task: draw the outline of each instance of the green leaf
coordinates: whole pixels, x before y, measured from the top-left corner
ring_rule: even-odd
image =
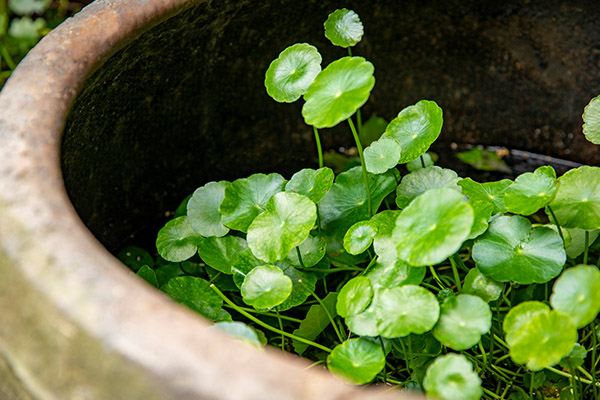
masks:
[[[308,297],[314,292],[317,280],[317,279],[314,273],[308,272],[308,270],[299,270],[295,268],[290,264],[284,261],[276,263],[283,272],[292,282],[292,291],[289,297],[281,304],[276,308],[280,311],[284,311],[305,303]]]
[[[471,200],[470,199],[469,203],[472,207],[474,212],[474,220],[469,237],[469,239],[474,239],[478,237],[486,231],[487,231],[494,207],[492,203],[487,201]]]
[[[145,250],[139,247],[131,245],[128,245],[123,248],[117,253],[117,258],[124,264],[132,270],[132,271],[137,272],[141,267],[146,265],[150,266],[154,266],[154,260],[152,256]]]
[[[217,237],[211,237],[202,239],[198,245],[198,253],[200,257],[206,264],[215,269],[228,275],[232,274],[231,266],[235,257],[242,252],[248,249],[246,242],[243,238],[232,236],[226,236],[221,238]]]
[[[488,303],[497,300],[500,296],[504,288],[504,284],[496,281],[493,279],[481,273],[478,268],[472,268],[466,275],[463,286],[463,292],[466,294],[470,294],[478,296]]]
[[[22,15],[43,14],[47,9],[50,4],[51,0],[8,0],[8,6],[14,13],[18,15]]]
[[[222,300],[210,287],[210,283],[200,278],[187,276],[173,278],[165,285],[160,289],[167,294],[175,301],[186,306],[211,320],[218,321],[231,321],[231,315],[222,309]]]
[[[358,221],[370,219],[366,191],[360,167],[355,167],[338,175],[332,187],[319,203],[319,211],[321,228],[332,237],[342,239],[349,228]],[[369,185],[372,195],[373,209],[377,210],[384,198],[396,188],[396,181],[393,170],[380,175],[369,174]]]
[[[328,311],[332,318],[336,318],[336,305],[338,293],[330,292],[322,301],[325,307],[324,309],[320,304],[312,305],[298,328],[293,331],[293,334],[302,338],[313,341],[329,326],[330,320],[326,310]],[[310,345],[294,340],[293,345],[295,350],[298,355],[302,355]]]
[[[463,162],[470,165],[477,170],[488,171],[498,171],[508,173],[512,172],[510,169],[498,154],[493,151],[478,148],[474,148],[468,151],[459,153],[456,156]]]
[[[329,167],[324,167],[316,170],[307,168],[295,173],[286,185],[285,190],[289,192],[294,192],[305,196],[317,204],[329,190],[333,184],[334,178],[334,173]]]
[[[385,356],[380,346],[372,341],[364,338],[354,338],[346,341],[336,346],[327,358],[327,364],[330,371],[336,375],[347,379],[353,383],[358,384],[362,384],[370,382],[381,371],[385,365]]]
[[[450,169],[441,168],[437,166],[430,166],[432,167],[422,168],[408,174],[403,177],[401,182],[396,189],[396,203],[400,209],[405,208],[414,198],[430,189],[435,188],[448,187],[461,193],[461,187],[457,185],[459,178],[456,172]]]
[[[545,283],[560,274],[566,260],[566,255],[561,238],[554,230],[541,226],[533,228],[531,223],[526,217],[516,216],[500,216],[491,222],[488,231],[477,239],[473,247],[472,256],[481,272],[500,282],[514,281],[520,284]]]
[[[433,363],[428,368],[423,383],[427,396],[442,400],[479,400],[483,394],[481,386],[481,380],[476,372],[474,372],[472,364],[461,354],[450,353],[445,355],[437,357]]]
[[[357,255],[362,253],[369,248],[377,232],[371,221],[359,221],[350,227],[350,228],[346,233],[344,237],[343,244],[346,251],[351,254]]]
[[[427,152],[422,155],[414,160],[410,161],[411,162],[406,163],[406,167],[409,172],[411,172],[422,168],[426,168],[434,165],[435,161],[434,156],[433,158],[432,153]],[[422,162],[421,160],[421,156],[423,160]],[[422,165],[425,164],[425,166]]]
[[[221,215],[219,208],[223,200],[227,183],[225,180],[218,182],[210,182],[203,186],[195,190],[187,205],[187,212],[188,220],[192,228],[199,234],[205,237],[215,236],[220,237],[224,236],[229,232],[229,228],[225,227],[221,220]]]
[[[137,275],[143,279],[151,285],[157,288],[159,287],[159,286],[155,271],[147,265],[145,265],[140,268],[136,274]]]
[[[566,357],[563,358],[559,363],[560,366],[564,368],[573,369],[582,366],[587,355],[587,351],[583,345],[576,343],[573,348]]]
[[[243,232],[247,232],[248,228],[256,216],[264,211],[267,203],[271,197],[275,194],[283,191],[286,183],[285,179],[277,173],[273,173],[268,175],[262,174],[254,174],[247,178],[237,180],[227,184],[225,195],[220,207],[221,218],[224,225],[232,229],[239,230]]]
[[[213,326],[226,333],[233,338],[249,343],[258,347],[262,349],[262,344],[259,339],[256,331],[247,325],[241,322],[235,321],[221,321],[223,322],[218,322]]]
[[[186,197],[183,200],[179,205],[175,211],[172,218],[176,218],[182,216],[186,216],[187,214],[187,205],[192,196],[192,194],[191,194]]]
[[[467,294],[461,294],[457,296],[446,298],[441,307],[441,312],[439,320],[433,331],[434,337],[444,345],[455,350],[465,350],[477,344],[483,334],[487,333],[491,327],[492,314],[489,305],[479,297]]]
[[[307,197],[296,193],[288,192],[282,192],[274,195],[267,204],[265,211],[256,217],[248,229],[247,241],[250,248],[256,257],[267,262],[273,262],[284,259],[293,248],[297,246],[307,238],[316,221],[317,216],[315,204]]]
[[[470,201],[484,201],[491,202],[494,206],[492,214],[502,213],[507,212],[504,202],[504,195],[507,188],[512,184],[512,180],[504,179],[500,181],[481,183],[476,182],[469,178],[466,178],[459,181],[458,185],[462,187],[463,193],[469,197]]]
[[[441,132],[443,121],[442,110],[434,101],[422,100],[417,103],[402,110],[395,119],[390,122],[381,138],[388,138],[393,139],[400,145],[402,152],[399,162],[406,163],[416,159],[427,151],[432,143],[436,140]]]
[[[256,267],[264,265],[264,261],[257,259],[249,248],[246,250],[241,252],[233,255],[231,267],[234,283],[240,289],[247,274]]]
[[[373,75],[374,69],[373,65],[361,57],[345,57],[331,63],[319,73],[312,84],[304,95],[305,103],[302,109],[302,114],[306,123],[317,128],[329,128],[350,117],[366,102],[375,83],[375,79]]]
[[[241,287],[241,293],[246,304],[253,306],[258,309],[268,309],[276,306],[284,302],[292,292],[292,283],[289,277],[285,276],[282,271],[278,267],[271,265],[263,265],[255,268],[247,274]]]
[[[162,265],[155,269],[155,271],[158,283],[158,287],[161,288],[169,282],[172,278],[185,275],[185,274],[181,268],[179,263],[173,263],[169,262],[163,265]]]
[[[298,257],[298,252],[296,248],[294,248],[288,253],[287,258],[294,266],[309,268],[319,263],[326,253],[326,248],[327,244],[324,238],[309,236],[297,247],[300,250],[303,266],[302,266]]]
[[[381,290],[376,307],[376,312],[378,323],[378,329],[381,336],[388,338],[394,338],[406,336],[412,333],[421,334],[431,330],[438,320],[440,311],[438,302],[435,296],[426,289],[415,285],[407,285],[394,288]]]
[[[34,20],[27,16],[19,18],[15,18],[11,21],[8,32],[10,36],[19,39],[28,41],[33,46],[42,36],[42,31],[46,26],[46,21],[42,18],[38,18]]]
[[[510,355],[513,361],[518,364],[525,364],[528,369],[534,371],[538,371],[556,364],[571,351],[577,340],[577,331],[575,326],[569,317],[557,311],[553,311],[542,312],[535,315],[521,326],[519,330],[515,332],[509,345],[510,349]]]
[[[365,164],[368,172],[376,174],[381,174],[394,167],[397,165],[401,154],[401,149],[397,142],[391,139],[382,138],[371,143],[364,151]]]
[[[570,317],[577,328],[582,328],[594,320],[600,311],[600,272],[597,267],[586,265],[578,265],[564,271],[560,277],[555,282],[552,295],[550,297],[550,305],[556,310]]]
[[[195,254],[198,246],[203,238],[192,229],[186,216],[182,216],[174,219],[166,223],[164,227],[159,232],[157,238],[156,245],[159,255],[168,261],[175,262],[179,262],[187,260]]]
[[[359,130],[359,136],[361,144],[365,147],[369,146],[373,142],[379,139],[387,127],[388,123],[385,119],[380,117],[375,114],[372,114],[369,119],[365,122]]]
[[[570,170],[558,179],[559,183],[559,188],[555,198],[549,205],[554,212],[561,227],[568,228],[575,228],[587,230],[591,230],[600,229],[600,167],[583,166],[578,168]]]
[[[424,266],[438,264],[457,251],[470,234],[474,216],[472,207],[464,201],[464,196],[458,191],[448,188],[431,189],[415,198],[400,214],[396,220],[396,225],[393,231],[392,241],[396,244],[399,258],[414,266]]]
[[[373,290],[370,279],[364,277],[355,277],[347,282],[342,288],[339,293],[336,306],[337,314],[345,318],[351,316],[358,314],[365,310],[370,303],[373,296]]]
[[[508,211],[512,213],[524,215],[531,215],[547,205],[553,199],[557,192],[556,175],[554,170],[550,165],[537,168],[533,173],[529,172],[519,175],[511,186],[507,187],[504,197],[504,203]]]
[[[506,340],[509,345],[513,342],[513,338],[520,332],[523,326],[535,316],[541,313],[546,313],[550,311],[550,307],[546,304],[538,301],[525,301],[511,308],[505,317],[503,324],[503,329],[506,334]]]
[[[567,249],[566,250],[567,256],[571,258],[575,258],[582,254],[585,250],[585,230],[572,228],[573,229],[568,229],[562,228],[563,237],[564,235]],[[600,234],[600,230],[594,230],[592,231],[587,231],[589,234],[589,241],[588,245],[591,245],[597,239]],[[554,229],[556,229],[554,223],[553,225]]]
[[[266,71],[264,84],[269,95],[276,101],[290,103],[296,101],[305,93],[316,77],[321,71],[321,64],[322,58],[317,49],[306,43],[300,43],[288,47],[279,54],[278,58],[272,61],[267,71]]]
[[[331,13],[324,24],[325,32],[325,36],[335,45],[345,48],[354,46],[361,40],[364,32],[363,25],[359,17],[354,11],[344,8],[338,9]]]
[[[425,268],[409,266],[409,265],[398,259],[397,262],[392,264],[383,264],[378,262],[363,275],[369,279],[374,290],[391,289],[405,285],[419,285],[422,281],[426,272]]]
[[[4,37],[6,34],[8,29],[9,23],[9,17],[7,9],[4,3],[0,1],[0,38]]]
[[[583,127],[583,132],[587,140],[595,144],[600,144],[600,96],[592,98],[586,107],[585,106],[584,112],[582,117],[584,122]]]

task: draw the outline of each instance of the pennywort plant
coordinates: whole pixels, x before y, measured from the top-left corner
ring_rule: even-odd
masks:
[[[266,92],[278,102],[304,101],[301,115],[314,132],[320,168],[300,170],[288,179],[276,173],[255,175],[230,182],[210,182],[198,188],[157,235],[158,260],[131,247],[120,255],[138,274],[176,300],[215,322],[215,327],[258,347],[267,343],[314,360],[342,379],[361,385],[376,381],[418,390],[438,399],[524,399],[528,398],[599,399],[597,315],[600,309],[600,251],[595,239],[600,231],[600,168],[585,165],[558,177],[550,165],[508,180],[480,183],[434,164],[428,149],[442,132],[443,112],[434,101],[423,100],[402,109],[364,149],[361,131],[378,122],[362,124],[360,112],[375,84],[373,64],[349,50],[363,37],[363,27],[357,14],[343,8],[332,13],[325,23],[325,35],[335,45],[348,49],[348,55],[322,67],[319,50],[304,42],[284,49],[265,72]],[[345,123],[358,151],[360,165],[336,174],[324,164],[319,131]],[[584,112],[584,135],[600,143],[600,97],[592,100]]]

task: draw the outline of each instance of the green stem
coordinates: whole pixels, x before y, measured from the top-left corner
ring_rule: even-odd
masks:
[[[566,243],[563,234],[562,229],[556,216],[554,212],[550,206],[548,205],[547,207],[550,212],[556,226],[559,234],[563,242],[563,244],[566,248]]]
[[[384,384],[387,383],[387,375],[386,366],[384,363],[383,374],[383,382]],[[383,340],[380,334],[379,337],[378,335],[380,345],[383,353],[385,354],[385,348]]]
[[[584,235],[584,247],[583,264],[586,264],[586,266],[588,262],[589,246],[589,231],[586,230]]]
[[[439,277],[435,271],[435,270],[432,265],[429,265],[429,268],[431,273],[435,280],[442,290],[446,288],[444,284]]]
[[[318,155],[319,164],[319,168],[323,168],[324,164],[322,147],[321,146],[320,137],[317,128],[313,126],[313,128]]]
[[[572,375],[568,373],[566,373],[553,367],[547,367],[544,369],[546,369],[554,373],[567,378],[572,379]],[[587,384],[592,384],[592,381],[590,380],[579,377],[576,378],[579,382]],[[595,382],[594,385],[596,386],[600,386],[600,382]]]
[[[426,168],[425,160],[424,159],[423,154],[422,156],[421,154],[420,159],[422,167],[422,168]]]
[[[250,308],[237,306],[237,308],[249,313],[260,315],[261,315],[272,318],[277,318],[275,317],[277,316],[270,312],[251,309]],[[304,321],[302,320],[297,318],[291,317],[285,315],[282,315],[279,317],[283,320],[285,320],[296,323],[300,323]],[[223,306],[231,308],[227,303]]]
[[[456,259],[457,257],[460,261],[460,257],[456,253],[450,258],[450,262],[451,262],[454,279],[455,282],[458,290],[458,292],[462,292],[462,287],[460,278],[457,267],[457,263]]]
[[[284,333],[282,320],[280,316],[279,310],[275,309],[279,325],[279,329]],[[281,348],[284,352],[285,350],[285,337],[282,333],[281,337]]]
[[[6,48],[1,42],[0,44],[0,53],[3,57],[5,60],[8,67],[12,70],[16,69],[16,64],[12,58],[10,54]]]
[[[303,269],[306,269],[306,267],[303,261],[302,256],[300,251],[299,246],[296,246],[296,248],[298,259],[300,264]]]
[[[352,56],[352,54],[351,47],[349,47],[347,48],[348,52],[348,54],[351,58]]]
[[[340,343],[345,341],[344,340],[337,326],[333,317],[323,302],[310,287],[303,282],[301,278],[297,281],[302,284],[311,294],[323,309],[325,312],[337,336],[340,341]]]
[[[479,349],[482,355],[483,359],[484,370],[487,369],[487,356],[484,348],[483,347],[481,340],[480,340],[478,344]]]
[[[359,137],[353,122],[351,118],[348,118],[347,120],[355,140],[361,163],[363,179],[367,195],[368,207],[369,213],[369,217],[373,217],[373,209],[371,191],[370,191],[368,174],[366,168],[364,157],[363,150]]]
[[[362,133],[362,118],[360,109],[358,109],[356,114],[357,118],[357,128],[360,138],[361,131]]]
[[[281,334],[292,339],[309,345],[317,348],[329,353],[333,350],[322,345],[295,335],[273,327],[267,324],[256,318],[242,309],[234,303],[228,298],[212,283],[210,286],[216,294],[220,297],[232,308],[253,322],[266,329],[278,334]]]
[[[567,363],[569,367],[569,371],[571,372],[571,378],[572,376],[571,382],[571,386],[573,390],[573,398],[576,399],[578,398],[578,386],[577,381],[579,377],[577,376],[576,375],[575,371],[572,367],[572,365],[569,359],[567,359]]]
[[[598,396],[596,385],[596,372],[597,350],[597,340],[596,323],[594,320],[591,325],[592,333],[592,346],[593,344],[592,353],[592,362],[591,371],[593,390],[594,399],[597,400]]]

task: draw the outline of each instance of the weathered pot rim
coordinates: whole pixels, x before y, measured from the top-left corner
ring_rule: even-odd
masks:
[[[201,0],[98,0],[45,37],[22,62],[7,83],[0,96],[0,274],[22,279],[47,302],[55,305],[61,318],[52,320],[62,335],[67,337],[80,330],[100,341],[104,352],[117,355],[135,365],[159,398],[270,399],[399,398],[395,394],[361,390],[344,384],[321,371],[305,369],[307,362],[269,350],[262,352],[228,338],[210,328],[208,323],[151,288],[125,269],[88,231],[74,210],[65,191],[60,169],[60,139],[69,108],[83,83],[108,57],[148,29],[187,8],[199,4]],[[21,358],[23,349],[13,345],[10,328],[0,328],[0,354],[20,365],[15,371],[30,392],[41,398],[53,398],[61,393],[52,393]],[[95,383],[93,377],[86,385],[107,385],[98,375]],[[15,297],[11,302],[18,311],[21,299]],[[79,382],[65,382],[66,387],[83,384]],[[84,371],[92,376],[96,371]]]

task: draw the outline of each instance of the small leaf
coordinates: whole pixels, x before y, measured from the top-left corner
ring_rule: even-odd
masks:
[[[139,247],[131,245],[127,245],[117,253],[117,257],[119,260],[133,271],[136,272],[143,266],[147,265],[150,266],[154,265],[154,260],[152,256],[145,250]]]
[[[479,342],[482,335],[488,332],[491,327],[492,314],[489,305],[479,297],[466,294],[461,294],[457,296],[446,298],[441,307],[441,312],[439,320],[433,331],[434,337],[444,345],[455,350],[465,350],[475,345]]]
[[[358,314],[365,310],[370,303],[373,295],[373,291],[371,281],[365,277],[355,277],[347,282],[342,288],[339,293],[336,306],[337,314],[345,318],[351,316]]]
[[[286,185],[285,190],[289,192],[293,192],[304,195],[317,204],[329,190],[333,184],[334,178],[334,173],[329,167],[324,167],[316,170],[307,168],[295,173]]]
[[[313,341],[328,327],[331,321],[324,308],[319,303],[311,306],[306,316],[302,321],[297,329],[293,331],[293,334],[302,338]],[[322,302],[333,319],[337,315],[336,310],[336,305],[338,293],[330,292],[322,301]],[[310,345],[294,340],[293,345],[295,350],[298,355],[302,355]]]
[[[217,237],[211,237],[202,239],[198,245],[198,253],[200,257],[206,264],[215,269],[228,275],[232,274],[231,266],[235,257],[242,252],[248,249],[246,242],[243,238],[232,236],[226,236],[221,238]]]
[[[423,382],[423,386],[426,392],[427,396],[442,400],[479,400],[483,394],[481,386],[481,380],[466,357],[461,354],[450,353],[445,355],[437,357],[433,363],[428,367]]]
[[[265,75],[265,79],[264,84],[269,95],[276,101],[290,103],[299,99],[313,82],[315,78],[321,71],[321,64],[322,58],[318,51],[315,47],[305,43],[291,45],[281,52],[278,57],[270,65]]]
[[[192,229],[186,216],[182,216],[170,221],[159,231],[156,243],[157,250],[161,257],[168,261],[175,262],[179,262],[187,260],[195,254],[198,246],[203,238]]]
[[[209,319],[216,321],[231,321],[231,315],[222,309],[222,300],[210,287],[210,283],[200,278],[186,276],[172,278],[166,285],[161,287],[161,290],[170,296],[173,300],[186,306],[199,313]]]
[[[156,274],[154,270],[147,265],[145,265],[140,268],[136,274],[137,275],[139,276],[151,285],[157,288],[159,287],[159,286]]]
[[[503,324],[503,329],[506,334],[507,343],[511,344],[513,339],[528,321],[538,314],[542,313],[546,313],[550,311],[550,307],[546,304],[538,301],[525,301],[511,308],[505,317]]]
[[[468,151],[459,153],[456,156],[463,162],[470,165],[477,170],[488,171],[498,171],[508,173],[512,172],[510,169],[498,154],[493,151],[478,148],[474,148]]]
[[[507,188],[512,184],[512,180],[504,179],[500,181],[481,183],[476,182],[469,178],[466,178],[459,181],[458,185],[462,187],[463,193],[468,196],[471,201],[487,201],[492,203],[494,207],[492,212],[492,216],[494,214],[507,212],[504,202],[504,195]]]
[[[353,225],[345,234],[343,244],[347,252],[354,255],[357,255],[362,253],[369,248],[377,232],[371,221],[359,221]]]
[[[292,291],[289,297],[281,304],[276,308],[280,311],[284,311],[305,303],[307,299],[315,289],[317,279],[316,275],[308,270],[300,270],[295,268],[290,264],[284,261],[281,261],[276,264],[292,282]]]
[[[354,11],[343,8],[336,10],[330,14],[324,24],[325,32],[325,36],[335,45],[345,48],[355,46],[361,39],[364,32],[363,25],[359,17]]]
[[[388,138],[393,139],[400,145],[402,152],[399,162],[406,163],[416,159],[427,151],[432,143],[436,140],[441,132],[443,121],[442,110],[434,101],[422,100],[417,103],[402,110],[395,119],[390,122],[381,138]]]
[[[487,231],[494,207],[492,203],[487,201],[474,200],[470,200],[469,203],[472,207],[474,212],[474,222],[470,232],[469,239],[474,239],[478,237],[482,234]]]
[[[573,369],[582,366],[586,357],[587,353],[585,347],[578,343],[576,343],[573,348],[566,357],[565,357],[558,363],[561,367],[569,369]]]
[[[12,19],[8,31],[9,35],[15,38],[29,41],[31,45],[35,44],[42,36],[42,31],[46,26],[46,21],[42,18],[38,18],[34,20],[27,16],[24,17]]]
[[[370,280],[374,290],[390,289],[406,285],[419,285],[422,281],[426,272],[425,268],[409,266],[409,265],[398,259],[397,262],[393,264],[383,264],[378,262],[363,275]]]
[[[258,309],[266,309],[274,307],[282,303],[287,299],[292,290],[292,282],[278,267],[270,265],[263,265],[255,268],[247,274],[241,287],[241,293],[246,304],[253,306]]]
[[[600,272],[597,267],[586,265],[578,265],[564,271],[560,277],[555,282],[552,295],[550,297],[550,305],[556,310],[570,317],[577,328],[583,328],[595,319],[600,310]]]
[[[395,140],[382,138],[371,143],[364,151],[365,164],[368,172],[376,174],[381,174],[394,167],[397,165],[400,158],[401,152],[400,146]]]
[[[306,123],[320,129],[332,127],[352,116],[367,100],[375,83],[375,79],[373,75],[374,69],[373,65],[361,57],[344,57],[329,64],[315,79],[304,95],[305,103],[302,109],[302,114]]]
[[[414,198],[430,189],[435,188],[448,187],[461,193],[461,187],[456,184],[460,179],[455,171],[435,166],[422,168],[408,174],[403,177],[401,182],[396,189],[396,203],[400,209],[406,208]]]
[[[233,338],[249,343],[258,347],[262,349],[262,345],[255,330],[250,327],[242,322],[234,321],[221,321],[223,322],[218,322],[213,326],[224,332]]]
[[[327,244],[324,238],[309,236],[296,248],[294,248],[287,254],[287,260],[291,262],[294,266],[308,268],[313,266],[320,262],[326,253],[326,248]],[[298,256],[298,251],[299,249],[302,259],[302,265]]]
[[[466,275],[463,286],[463,292],[466,294],[470,294],[478,296],[488,303],[497,300],[500,296],[504,288],[504,284],[496,281],[491,278],[484,275],[477,268],[473,268]]]
[[[583,132],[587,140],[595,144],[600,144],[600,95],[590,100],[587,106],[585,107],[584,112],[582,117],[584,122],[583,127]]]
[[[504,197],[504,203],[508,211],[512,213],[524,215],[531,215],[547,205],[553,199],[557,192],[556,175],[554,169],[550,166],[544,166],[537,169],[532,173],[528,172],[518,176],[512,185],[507,188]]]
[[[346,341],[336,346],[327,358],[327,364],[330,371],[336,375],[343,377],[356,384],[362,384],[370,382],[383,368],[385,364],[385,356],[380,346],[372,341],[365,338],[354,338]]]
[[[224,236],[229,232],[229,228],[225,227],[221,221],[221,215],[219,208],[223,200],[227,183],[224,180],[219,182],[210,182],[195,190],[187,205],[187,212],[188,220],[192,228],[199,234],[205,237],[215,236],[220,237]]]
[[[42,14],[46,11],[50,4],[51,0],[8,0],[8,6],[15,14],[19,15],[23,15]]]

